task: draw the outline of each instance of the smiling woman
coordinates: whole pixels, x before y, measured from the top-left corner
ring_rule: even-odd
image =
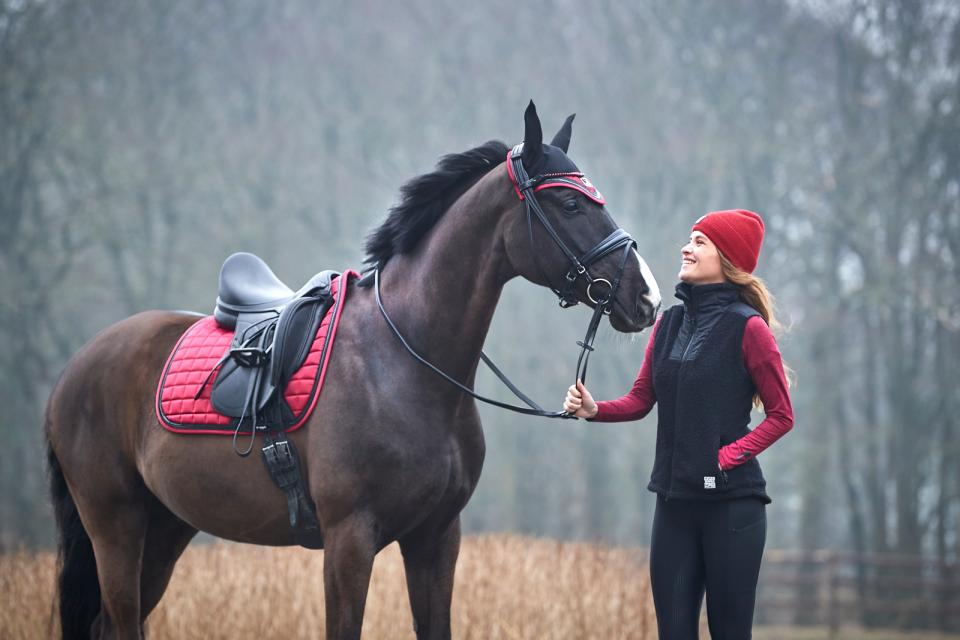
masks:
[[[712,637],[750,637],[758,576],[766,535],[765,505],[771,502],[756,456],[793,427],[793,417],[784,367],[771,327],[777,328],[770,295],[760,278],[753,276],[765,231],[761,216],[749,210],[713,211],[694,222],[688,242],[683,246],[676,296],[683,302],[667,310],[654,327],[639,374],[630,392],[615,401],[595,402],[580,380],[568,390],[563,408],[577,416],[598,421],[623,421],[641,419],[659,402],[656,454],[648,489],[658,494],[651,541],[651,581],[661,638],[696,638],[701,603],[706,590],[709,627]],[[749,431],[751,400],[763,405],[767,417],[755,430]]]

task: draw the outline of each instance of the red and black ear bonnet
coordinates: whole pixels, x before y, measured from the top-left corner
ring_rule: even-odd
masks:
[[[538,176],[539,180],[534,188],[534,192],[549,188],[567,188],[576,190],[600,205],[605,205],[605,199],[599,191],[579,169],[561,148],[552,145],[542,144],[542,158],[526,171],[529,175]],[[509,175],[519,199],[523,200],[523,196],[511,162],[511,156],[518,150],[514,148],[507,152],[507,166]],[[568,120],[572,120],[572,115]]]
[[[507,165],[509,176],[521,201],[525,198],[524,193],[531,185],[534,192],[549,188],[563,188],[574,189],[600,205],[606,204],[604,197],[579,169],[567,155],[572,132],[572,123],[576,114],[569,115],[549,145],[542,143],[542,130],[532,100],[525,114],[526,131],[524,145],[517,145],[507,153]]]

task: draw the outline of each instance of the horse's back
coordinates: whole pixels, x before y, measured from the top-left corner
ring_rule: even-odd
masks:
[[[175,343],[187,328],[203,317],[199,314],[168,311],[152,310],[139,313],[119,321],[101,330],[76,352],[66,365],[62,377],[66,377],[79,368],[104,365],[104,359],[110,359],[109,365],[116,364],[116,360],[136,361],[141,362],[146,358],[153,361],[157,358],[164,360]]]

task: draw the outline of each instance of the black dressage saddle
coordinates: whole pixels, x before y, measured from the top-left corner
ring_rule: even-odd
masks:
[[[248,418],[253,428],[263,430],[288,426],[293,417],[292,412],[280,398],[287,382],[305,360],[324,315],[332,303],[331,282],[340,273],[332,270],[322,271],[311,278],[297,291],[291,290],[277,277],[266,263],[254,254],[240,252],[229,256],[222,266],[219,278],[219,291],[214,314],[216,321],[222,328],[234,331],[234,337],[213,382],[210,400],[217,411],[245,422]]]
[[[248,253],[235,253],[227,258],[220,270],[218,296],[214,313],[216,321],[222,328],[235,331],[230,346],[221,360],[211,391],[211,403],[218,412],[238,419],[233,443],[234,449],[242,457],[252,452],[258,431],[263,433],[262,459],[270,476],[286,497],[290,525],[296,542],[307,548],[323,548],[323,538],[313,504],[303,482],[298,453],[293,442],[286,438],[285,429],[296,424],[296,418],[283,397],[283,392],[292,375],[298,370],[307,357],[324,316],[334,302],[331,289],[332,280],[341,273],[330,270],[319,272],[296,292],[285,285],[258,256]],[[245,451],[237,448],[237,438],[241,431],[250,433],[250,445]]]

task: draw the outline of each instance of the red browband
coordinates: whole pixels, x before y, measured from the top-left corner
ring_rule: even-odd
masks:
[[[541,174],[542,179],[534,188],[534,192],[549,188],[565,188],[577,190],[598,204],[605,205],[605,198],[585,176],[582,172],[570,172],[572,173]],[[509,176],[519,199],[523,201],[523,197],[512,168],[511,160],[512,148],[507,155],[507,168]]]

